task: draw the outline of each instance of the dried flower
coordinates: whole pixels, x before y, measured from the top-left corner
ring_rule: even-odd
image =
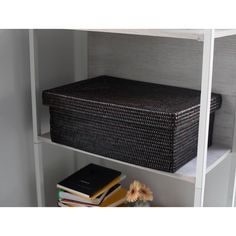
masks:
[[[141,185],[141,183],[135,180],[130,186],[129,191],[128,190],[126,198],[128,202],[133,202],[137,201],[139,197],[139,193],[141,192],[139,192]]]
[[[148,201],[152,201],[153,199],[153,194],[150,189],[151,188],[149,188],[143,184],[141,184],[139,191],[139,199],[145,202]]]

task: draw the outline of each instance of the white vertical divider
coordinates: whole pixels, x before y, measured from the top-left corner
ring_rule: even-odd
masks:
[[[235,207],[236,201],[235,199],[236,195],[236,113],[235,111],[234,124],[234,130],[233,141],[232,150],[232,154],[231,159],[232,159],[231,163],[232,161],[231,167],[232,165],[233,170],[231,170],[231,171],[233,175],[233,186],[231,206],[234,207]]]
[[[44,207],[45,205],[45,196],[44,179],[43,169],[42,156],[42,143],[34,143],[34,152],[35,170],[36,183],[37,199],[37,206],[40,207]]]
[[[204,34],[203,47],[203,54],[202,71],[201,90],[200,113],[200,118],[198,140],[198,152],[197,156],[196,177],[195,187],[194,206],[197,207],[202,207],[204,203],[204,193],[205,187],[206,167],[207,158],[208,138],[209,128],[210,106],[211,97],[212,81],[213,64],[214,50],[214,30],[205,30]]]
[[[230,207],[235,207],[235,202],[236,204],[235,200],[236,192],[236,154],[234,153],[233,152],[231,156],[231,160],[230,164],[231,162],[230,174],[228,195],[228,204],[226,204]]]
[[[80,31],[76,30],[78,31],[74,31],[74,43],[73,41],[74,47],[74,80],[77,81],[84,80],[88,78],[88,32],[84,31]],[[77,170],[79,165],[78,162],[78,155],[80,155],[78,152],[74,152],[74,163],[75,171]]]
[[[39,120],[38,121],[39,115],[38,97],[39,89],[38,70],[38,59],[37,44],[37,40],[35,30],[31,29],[30,31],[29,29],[29,43],[30,63],[30,67],[31,85],[31,89],[32,109],[32,114],[34,142],[37,143],[38,141],[38,135],[40,135],[41,131],[41,126]]]
[[[34,151],[35,173],[36,183],[37,199],[37,203],[39,207],[45,206],[44,180],[43,172],[42,153],[42,145],[38,139],[38,135],[42,134],[41,133],[41,125],[39,119],[40,119],[39,108],[40,107],[38,103],[39,101],[38,97],[39,93],[38,67],[38,62],[37,43],[37,39],[36,35],[35,30],[31,29],[30,31],[29,29],[29,47],[30,65],[31,87],[32,112],[33,131]]]
[[[228,199],[227,206],[231,207],[235,207],[236,185],[236,113],[235,111],[234,122],[234,131],[233,136],[232,149],[232,153],[230,157],[231,158],[230,163],[230,173],[229,177],[228,194]],[[235,104],[235,108],[236,110],[236,106]]]

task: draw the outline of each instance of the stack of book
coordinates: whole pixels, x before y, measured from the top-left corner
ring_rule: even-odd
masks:
[[[90,164],[85,167],[81,169],[59,183],[57,184],[58,192],[58,206],[63,207],[113,207],[118,206],[123,204],[126,198],[127,191],[121,186],[121,182],[126,176],[119,171],[97,165],[93,164]]]

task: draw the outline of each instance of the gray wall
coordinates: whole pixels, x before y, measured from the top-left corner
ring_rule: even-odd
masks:
[[[0,30],[0,206],[36,206],[36,200],[32,135],[31,104],[30,81],[29,56],[28,43],[28,30]],[[38,34],[39,53],[40,80],[42,89],[51,87],[73,80],[73,34],[69,31],[57,31],[41,30]],[[46,205],[51,206],[56,205],[56,183],[74,170],[74,165],[73,153],[44,144],[43,147],[43,161],[45,173],[46,199]],[[43,114],[47,113],[47,108],[43,108]]]
[[[0,30],[0,206],[35,206],[36,202],[34,170],[33,156],[31,110],[30,84],[29,67],[28,35],[26,30]]]

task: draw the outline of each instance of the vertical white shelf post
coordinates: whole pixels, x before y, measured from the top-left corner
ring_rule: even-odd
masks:
[[[40,123],[38,119],[39,115],[39,110],[38,112],[39,106],[39,96],[39,91],[38,68],[38,62],[37,47],[36,36],[34,30],[30,29],[32,30],[29,30],[29,43],[30,65],[31,87],[32,107],[33,137],[34,145],[34,149],[35,171],[36,183],[37,199],[37,203],[39,207],[45,206],[44,183],[43,171],[42,154],[42,145],[38,138],[41,132],[39,131],[41,130]]]
[[[231,156],[232,160],[231,164],[232,166],[231,171],[233,175],[232,193],[230,196],[230,205],[228,206],[235,207],[236,201],[235,203],[236,189],[236,167],[235,169],[236,163],[236,157],[235,153]]]
[[[236,201],[235,203],[236,191],[236,113],[235,111],[234,120],[234,131],[233,138],[232,149],[232,153],[230,157],[231,159],[230,165],[231,163],[230,170],[229,180],[228,191],[228,199],[227,206],[230,207],[235,207]]]
[[[196,177],[195,187],[194,206],[197,207],[202,207],[204,203],[204,195],[205,185],[206,169],[207,155],[209,126],[210,108],[211,95],[212,83],[213,61],[214,53],[214,30],[205,30],[204,34],[203,47],[203,56],[202,69],[201,90],[200,113],[200,118],[198,140],[198,152],[197,156]]]
[[[230,175],[233,175],[233,182],[232,186],[233,186],[232,192],[231,205],[229,206],[234,207],[236,206],[236,199],[235,201],[236,193],[236,113],[235,111],[234,124],[234,128],[233,143],[231,159],[232,159],[231,162],[231,170],[232,174]]]

